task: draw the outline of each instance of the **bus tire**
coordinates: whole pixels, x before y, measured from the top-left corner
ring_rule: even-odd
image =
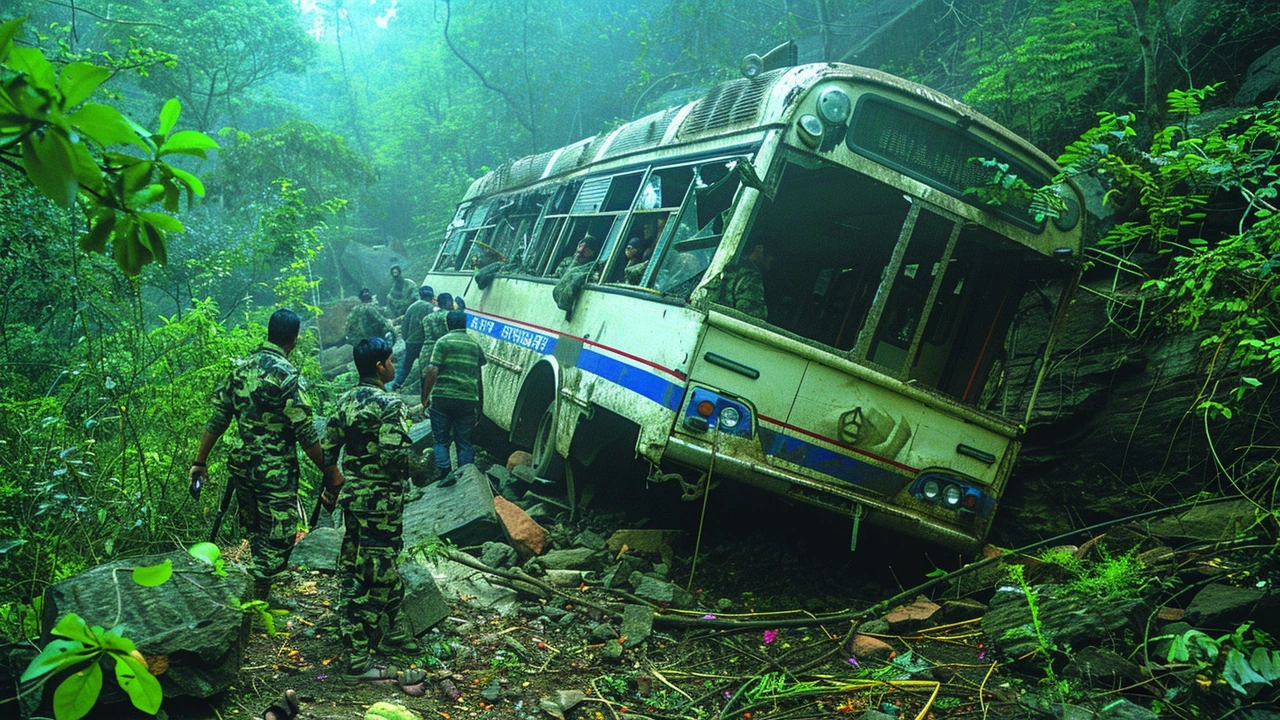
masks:
[[[563,459],[556,450],[557,428],[557,404],[553,401],[547,407],[540,418],[534,438],[532,453],[532,467],[536,477],[548,480],[559,480],[563,477],[564,471]]]

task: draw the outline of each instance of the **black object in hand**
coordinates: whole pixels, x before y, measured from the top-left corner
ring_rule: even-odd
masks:
[[[189,488],[189,491],[193,499],[198,501],[203,487],[205,478],[201,475],[196,475],[192,477]]]

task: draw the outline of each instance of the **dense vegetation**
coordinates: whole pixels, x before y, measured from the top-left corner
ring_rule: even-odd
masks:
[[[264,317],[280,302],[317,312],[321,300],[339,292],[321,270],[347,242],[397,246],[413,261],[408,276],[419,275],[469,181],[509,158],[554,148],[685,99],[718,81],[737,76],[740,57],[797,37],[805,58],[870,62],[959,96],[1062,159],[1068,173],[1102,178],[1109,218],[1098,225],[1096,263],[1125,264],[1150,255],[1163,259],[1144,268],[1142,332],[1203,328],[1211,361],[1197,406],[1203,421],[1270,421],[1254,402],[1252,418],[1239,418],[1241,402],[1280,370],[1280,219],[1280,104],[1266,97],[1231,107],[1249,64],[1280,41],[1280,7],[1270,0],[1183,3],[1175,15],[1171,0],[975,0],[956,4],[924,26],[927,34],[872,57],[862,41],[885,15],[857,0],[505,0],[295,3],[287,0],[141,0],[62,3],[16,0],[3,11],[13,49],[0,56],[0,537],[0,634],[14,639],[32,630],[42,587],[108,559],[199,538],[209,520],[187,494],[184,480],[214,382],[262,337]],[[310,337],[296,354],[321,408],[337,392],[321,377]]]

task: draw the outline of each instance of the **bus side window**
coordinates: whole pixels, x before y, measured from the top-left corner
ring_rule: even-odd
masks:
[[[572,207],[582,182],[571,182],[555,189],[550,195],[541,224],[533,230],[535,234],[524,251],[520,271],[535,276],[540,276],[548,263],[548,258],[555,249],[566,222],[566,217]]]
[[[611,248],[608,282],[639,285],[674,212],[679,206],[693,178],[693,166],[654,169],[644,181],[636,201],[630,224],[621,236],[622,240]]]
[[[654,287],[663,293],[686,296],[696,287],[718,247],[724,228],[724,215],[731,207],[740,185],[736,178],[730,176],[732,161],[702,164],[696,168],[677,226],[659,250],[659,262],[654,281]]]

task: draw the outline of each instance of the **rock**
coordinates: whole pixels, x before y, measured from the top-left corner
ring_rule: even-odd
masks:
[[[403,523],[404,544],[408,548],[431,540],[433,535],[461,546],[479,545],[502,536],[501,524],[495,506],[494,498],[487,477],[472,464],[458,469],[456,485],[441,487],[437,484],[423,489],[421,496],[405,504]]]
[[[502,686],[498,679],[494,678],[480,693],[483,698],[491,703],[496,702],[502,695]]]
[[[606,642],[618,638],[618,633],[612,626],[607,623],[598,623],[591,629],[591,639],[597,642]]]
[[[505,469],[509,472],[514,473],[516,467],[523,465],[527,466],[531,466],[532,462],[532,455],[525,451],[516,450],[510,455],[506,464]]]
[[[854,720],[899,720],[897,716],[888,714],[877,710],[872,709],[864,712]]]
[[[516,550],[507,544],[498,542],[486,542],[481,547],[481,562],[487,566],[500,569],[515,566],[518,562],[518,556]]]
[[[343,344],[323,349],[319,355],[319,361],[322,373],[328,378],[345,372],[354,371],[353,354],[353,347],[349,344]]]
[[[1164,544],[1138,554],[1137,558],[1148,570],[1153,572],[1170,571],[1174,569],[1177,557],[1173,549]]]
[[[507,536],[512,546],[521,557],[525,558],[542,554],[546,548],[548,538],[547,531],[529,516],[523,509],[502,497],[495,497],[494,502],[495,508]]]
[[[431,461],[430,453],[432,452],[431,448],[433,440],[429,421],[421,421],[410,425],[409,434],[412,443],[411,447],[415,452],[426,453],[428,461]]]
[[[877,638],[861,633],[856,633],[850,643],[850,654],[860,662],[870,660],[887,661],[894,652],[893,648],[887,643]]]
[[[1201,589],[1190,602],[1186,610],[1186,618],[1196,626],[1234,629],[1235,625],[1251,617],[1261,609],[1260,605],[1271,606],[1272,602],[1265,590],[1253,588],[1243,588],[1214,583]]]
[[[345,327],[350,311],[360,300],[356,297],[348,297],[321,305],[322,313],[316,320],[315,327],[318,333],[321,346],[327,348],[340,347],[345,331]],[[343,363],[352,362],[352,357],[349,349]],[[324,364],[322,359],[322,369]]]
[[[545,579],[548,584],[558,587],[569,587],[576,588],[581,586],[584,580],[583,571],[579,570],[568,570],[552,569],[546,571]]]
[[[599,552],[587,548],[573,548],[564,550],[550,550],[536,560],[540,566],[548,570],[557,570],[576,569],[580,570],[599,569],[603,568],[603,558]]]
[[[912,603],[895,607],[884,616],[884,620],[888,622],[893,632],[901,633],[925,627],[942,608],[924,597],[918,597]]]
[[[623,617],[620,631],[623,638],[623,646],[627,648],[634,647],[646,641],[651,636],[654,619],[653,611],[648,606],[629,604],[624,606]]]
[[[43,626],[50,629],[66,614],[75,612],[89,624],[110,628],[119,623],[122,635],[132,641],[144,656],[167,659],[168,669],[158,676],[165,697],[189,696],[204,699],[225,691],[237,680],[244,649],[244,616],[238,604],[250,592],[250,579],[243,567],[227,563],[224,577],[216,576],[211,566],[182,550],[113,562],[99,566],[45,589]],[[174,577],[158,587],[144,587],[132,581],[130,572],[133,568],[155,566],[167,561],[172,563]],[[107,685],[114,688],[114,676],[109,674]]]
[[[623,654],[623,649],[622,645],[615,641],[611,641],[604,643],[600,653],[603,658],[613,660],[620,660]]]
[[[450,609],[441,591],[436,583],[432,569],[415,563],[407,563],[400,566],[399,570],[405,589],[405,594],[400,615],[406,625],[405,629],[413,636],[419,636],[442,621],[450,615]]]
[[[665,563],[658,563],[653,565],[653,567],[649,574],[654,577],[664,580],[669,580],[669,566]]]
[[[1083,597],[1068,591],[1062,585],[1034,586],[1040,629],[1046,642],[1062,647],[1069,646],[1078,652],[1083,648],[1099,642],[1123,628],[1136,628],[1146,616],[1146,610],[1140,598],[1101,602],[1091,597]],[[1039,648],[1039,642],[1025,594],[1020,590],[1016,592],[998,592],[996,596],[1008,596],[999,603],[994,601],[980,623],[991,644],[1010,657],[1017,657]]]
[[[676,585],[652,577],[639,572],[633,572],[629,580],[633,587],[634,593],[641,598],[658,603],[664,603],[675,608],[689,608],[693,603],[693,595]]]
[[[888,634],[890,630],[889,624],[883,619],[878,618],[863,623],[858,626],[858,630],[866,633],[875,634]]]
[[[1163,607],[1158,609],[1157,614],[1157,619],[1168,622],[1182,621],[1185,617],[1186,613],[1185,609],[1174,607]]]
[[[518,480],[527,483],[533,483],[537,481],[537,477],[531,465],[525,464],[521,464],[515,466],[511,471],[513,476]]]
[[[615,554],[621,552],[623,546],[628,547],[630,551],[652,553],[659,553],[662,546],[677,543],[684,533],[678,530],[632,529],[621,529],[614,532],[607,541],[608,548]]]
[[[603,551],[606,547],[606,540],[599,534],[589,530],[585,530],[577,535],[574,539],[573,543],[578,546],[584,547],[597,551]]]
[[[1276,46],[1251,64],[1235,98],[1235,104],[1244,107],[1257,105],[1280,97],[1280,46]]]
[[[545,520],[553,518],[555,511],[544,503],[535,503],[526,508],[525,511],[532,519],[539,520]]]
[[[1214,503],[1192,508],[1179,515],[1152,520],[1147,525],[1147,530],[1154,535],[1166,538],[1184,538],[1206,541],[1214,541],[1232,537],[1252,526],[1257,518],[1256,506],[1247,498],[1235,501]]]
[[[959,622],[980,617],[986,612],[987,606],[980,602],[968,599],[945,600],[942,604],[942,618],[949,623]]]
[[[584,700],[587,696],[579,691],[570,691],[560,690],[555,695],[540,698],[540,708],[558,720],[564,720],[566,712]]]
[[[466,602],[469,606],[485,609],[491,609],[502,615],[510,615],[517,611],[517,590],[490,583],[484,576],[471,568],[451,561],[443,560],[431,564],[432,575],[442,593],[447,597],[460,599],[467,598]]]
[[[1137,665],[1111,651],[1097,647],[1086,647],[1072,654],[1070,661],[1063,670],[1064,676],[1080,678],[1110,687],[1121,681],[1127,684],[1143,681],[1143,674]]]
[[[495,482],[498,483],[499,490],[504,490],[513,483],[515,479],[511,472],[501,465],[493,464],[486,470],[486,474]]]
[[[407,263],[405,257],[388,246],[371,246],[356,242],[348,242],[343,251],[338,264],[342,277],[343,285],[357,291],[361,288],[369,288],[374,293],[379,304],[385,303],[387,291],[391,284],[390,268],[394,265],[399,265],[403,268]]]
[[[328,527],[317,527],[306,534],[294,545],[290,557],[290,564],[313,570],[332,571],[336,570],[339,551],[344,537],[344,530]]]

